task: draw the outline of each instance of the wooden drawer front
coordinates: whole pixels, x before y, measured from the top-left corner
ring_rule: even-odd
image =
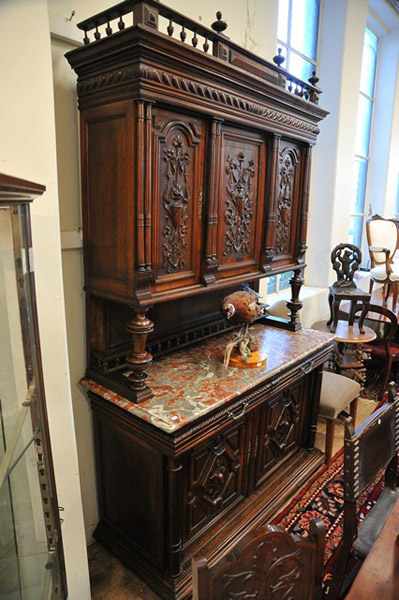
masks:
[[[254,273],[259,270],[262,235],[261,226],[263,217],[264,197],[265,145],[263,138],[260,136],[225,127],[222,134],[222,153],[219,194],[218,277],[226,277],[247,272]]]
[[[299,218],[300,201],[302,190],[302,167],[303,163],[301,146],[283,139],[280,143],[278,169],[276,191],[276,215],[275,238],[275,261],[279,263],[291,263],[296,255],[297,251],[296,247],[298,238]]]
[[[196,449],[191,454],[187,468],[188,478],[187,501],[187,520],[185,530],[185,538],[187,541],[208,525],[216,517],[221,515],[225,509],[243,496],[244,468],[244,451],[247,425],[241,422],[234,425]]]
[[[154,186],[152,212],[154,226],[153,247],[155,278],[155,291],[162,291],[197,283],[199,278],[201,247],[201,235],[203,184],[203,157],[205,137],[204,125],[201,121],[175,113],[154,109],[154,143],[153,180]]]
[[[257,452],[255,465],[255,485],[261,483],[282,460],[301,443],[303,424],[303,417],[305,412],[304,391],[305,383],[301,383],[282,392],[278,396],[262,405],[258,410],[258,431],[256,439]]]

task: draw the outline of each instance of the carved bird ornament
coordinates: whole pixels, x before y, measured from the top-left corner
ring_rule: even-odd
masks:
[[[244,361],[247,361],[251,355],[257,348],[256,342],[249,332],[249,325],[258,318],[266,314],[266,306],[260,302],[260,298],[258,294],[249,288],[247,289],[234,292],[225,297],[222,306],[222,311],[226,318],[234,324],[241,324],[242,326],[239,332],[234,334],[232,341],[227,344],[224,356],[224,366],[228,367],[232,351],[236,348]]]

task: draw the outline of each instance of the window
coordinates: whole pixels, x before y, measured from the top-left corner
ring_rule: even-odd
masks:
[[[266,293],[269,294],[276,293],[285,289],[289,288],[290,285],[290,281],[294,274],[292,270],[278,275],[272,276],[267,278]]]
[[[375,78],[376,70],[378,38],[370,29],[366,29],[364,39],[361,70],[361,77],[359,94],[355,144],[355,151],[353,171],[354,175],[355,189],[354,201],[351,210],[350,224],[348,234],[349,241],[361,248],[362,243],[364,221],[367,212],[366,201],[366,191],[371,129],[374,99]]]
[[[278,27],[277,37],[278,39],[278,47],[282,49],[282,53],[286,59],[284,66],[289,72],[301,79],[308,80],[314,70],[316,70],[317,60],[318,33],[320,4],[320,0],[279,0]]]
[[[306,80],[311,76],[317,65],[317,54],[320,0],[279,0],[277,46],[282,49],[282,53],[286,59],[284,66],[291,73],[301,79]],[[294,272],[291,271],[267,278],[266,293],[271,294],[288,288]]]

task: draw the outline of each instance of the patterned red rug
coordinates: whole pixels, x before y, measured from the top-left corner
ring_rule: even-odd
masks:
[[[273,521],[286,530],[300,535],[307,536],[310,523],[313,519],[318,518],[323,522],[326,529],[326,535],[324,585],[329,581],[334,561],[334,555],[341,541],[343,530],[343,450],[340,450],[331,461],[330,465],[324,467],[316,475],[309,485],[294,498]],[[358,504],[358,511],[359,523],[368,514],[375,504],[384,486],[383,474],[381,474],[375,483],[369,486],[363,493]]]

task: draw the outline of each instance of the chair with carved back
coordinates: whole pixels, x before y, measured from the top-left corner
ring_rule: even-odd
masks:
[[[377,339],[363,346],[363,348],[369,357],[363,362],[368,369],[378,370],[381,374],[381,384],[378,396],[382,400],[387,389],[388,383],[392,378],[392,369],[394,364],[399,362],[399,344],[395,342],[398,326],[397,317],[394,312],[383,306],[370,303],[365,317],[367,326],[374,330],[377,335]],[[355,311],[355,315],[363,312],[363,307],[358,307]]]
[[[373,215],[366,223],[366,231],[371,263],[370,276],[370,293],[371,293],[375,282],[379,283],[383,285],[383,298],[386,303],[392,288],[393,292],[393,311],[396,307],[399,284],[399,265],[396,260],[399,243],[399,231],[396,220],[390,219],[386,219],[379,215]]]
[[[268,525],[259,526],[245,535],[233,549],[214,564],[205,558],[193,558],[193,600],[225,600],[239,598],[255,598],[259,600],[281,600],[286,597],[292,600],[316,600],[321,599],[325,532],[323,524],[318,519],[311,523],[309,536],[305,538],[288,533],[274,526]]]
[[[329,287],[329,295],[330,317],[326,325],[330,327],[331,332],[335,332],[337,326],[341,301],[349,301],[351,308],[349,315],[349,325],[353,325],[354,321],[354,310],[358,303],[362,303],[364,307],[364,315],[372,295],[357,287],[354,281],[354,276],[360,265],[362,260],[362,255],[360,250],[357,246],[347,243],[342,243],[333,248],[331,255],[331,260],[332,266],[337,275],[337,280]],[[362,333],[363,330],[363,315],[359,322],[359,328]]]
[[[364,559],[370,551],[399,495],[398,464],[399,440],[399,396],[396,392],[395,384],[391,383],[389,387],[388,401],[383,404],[354,430],[349,416],[345,416],[344,461],[344,501],[343,536],[337,555],[332,579],[326,594],[328,600],[340,598],[343,592],[343,582],[348,587],[348,563],[352,552],[360,559]],[[384,471],[385,486],[375,505],[362,522],[358,524],[358,502],[361,495],[368,485],[373,484],[382,471]]]

